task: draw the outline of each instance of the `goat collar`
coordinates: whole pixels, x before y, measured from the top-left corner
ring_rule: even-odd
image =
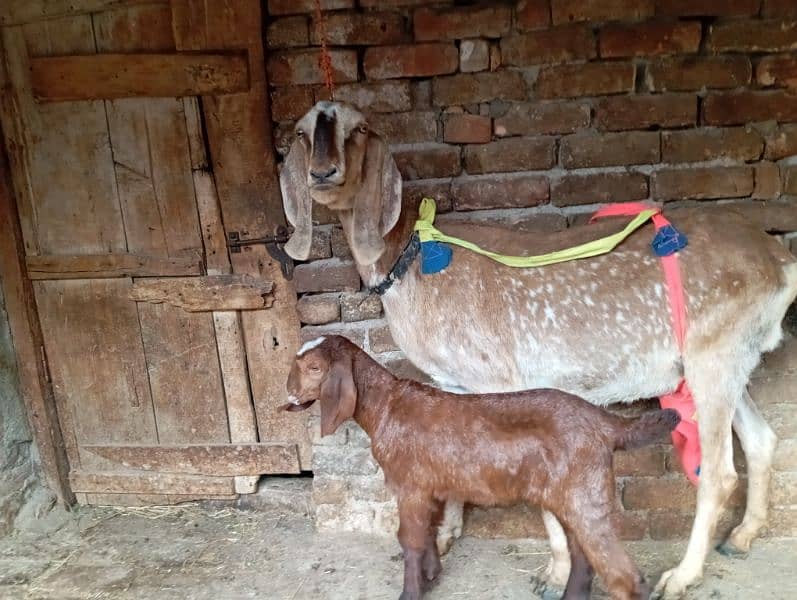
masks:
[[[413,233],[409,241],[402,252],[396,260],[391,269],[383,280],[377,285],[369,289],[374,293],[381,296],[389,289],[391,288],[395,281],[400,280],[407,272],[410,266],[420,252],[420,241],[417,233]]]

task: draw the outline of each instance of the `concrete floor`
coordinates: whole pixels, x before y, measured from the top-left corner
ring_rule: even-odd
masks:
[[[160,600],[194,599],[233,600],[251,598],[274,600],[361,600],[396,599],[401,591],[402,562],[396,540],[353,534],[316,534],[308,518],[275,510],[241,511],[187,505],[183,507],[138,509],[82,508],[59,531],[47,532],[48,525],[0,539],[0,597],[7,600],[72,599],[115,599]],[[426,596],[430,599],[536,599],[529,579],[542,571],[549,555],[543,542],[463,538],[444,560],[444,570],[438,586]],[[711,553],[702,586],[689,593],[692,599],[797,599],[797,540],[760,540],[747,560],[734,560]],[[662,571],[676,563],[684,545],[658,542],[629,543],[629,548],[648,579],[654,581]],[[606,598],[599,590],[592,597]]]

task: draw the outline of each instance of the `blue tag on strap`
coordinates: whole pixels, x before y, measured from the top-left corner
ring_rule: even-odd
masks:
[[[452,257],[452,249],[446,244],[435,241],[427,241],[421,243],[421,270],[422,274],[432,274],[440,272],[450,264]]]
[[[672,225],[668,224],[660,228],[656,233],[651,243],[652,248],[655,254],[660,257],[668,256],[678,251],[687,246],[688,242],[687,237]]]

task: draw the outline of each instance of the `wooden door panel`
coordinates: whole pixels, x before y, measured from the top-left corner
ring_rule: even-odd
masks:
[[[190,313],[171,305],[140,302],[138,309],[157,426],[159,444],[195,443],[218,443],[230,441],[229,430],[212,316],[208,313]]]
[[[135,442],[157,444],[157,432],[136,305],[126,297],[133,282],[129,279],[107,279],[101,280],[36,281],[35,288],[50,370],[59,407],[69,412],[78,446],[86,444]]]

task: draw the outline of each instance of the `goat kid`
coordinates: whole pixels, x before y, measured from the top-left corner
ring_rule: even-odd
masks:
[[[386,483],[397,497],[400,522],[398,536],[405,558],[404,588],[399,600],[416,600],[422,596],[425,581],[432,582],[442,570],[435,538],[445,501],[454,500],[486,506],[509,505],[524,502],[540,505],[555,514],[565,529],[572,565],[564,596],[568,600],[589,598],[594,569],[605,582],[612,598],[625,600],[649,598],[650,590],[620,542],[613,520],[616,506],[612,451],[640,447],[664,438],[680,421],[675,410],[656,411],[637,419],[621,418],[560,390],[543,389],[501,394],[457,395],[411,381],[396,378],[345,337],[329,335],[305,344],[293,363],[287,385],[291,403],[282,407],[287,410],[305,410],[317,400],[321,403],[321,436],[333,434],[342,422],[352,417],[370,436],[373,455],[384,471]]]

